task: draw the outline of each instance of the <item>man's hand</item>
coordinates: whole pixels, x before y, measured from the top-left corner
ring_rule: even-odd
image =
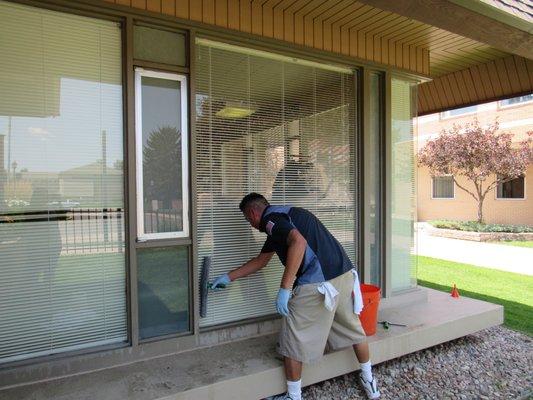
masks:
[[[215,279],[216,280],[211,283],[210,288],[214,290],[218,290],[224,288],[230,283],[231,283],[231,279],[227,273]]]
[[[280,288],[278,292],[276,303],[277,312],[283,316],[288,316],[289,312],[288,305],[289,298],[290,300],[291,291],[290,289]]]

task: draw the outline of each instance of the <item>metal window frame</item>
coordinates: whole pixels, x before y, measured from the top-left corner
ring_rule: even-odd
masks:
[[[386,209],[385,205],[386,183],[386,153],[385,149],[386,143],[386,128],[387,124],[386,101],[386,75],[382,70],[371,68],[364,68],[363,73],[363,81],[361,97],[363,101],[362,111],[360,119],[361,129],[361,174],[363,177],[360,183],[361,189],[361,238],[365,238],[365,210],[367,206],[365,202],[365,182],[364,178],[365,172],[365,157],[378,157],[378,173],[376,177],[379,180],[378,185],[378,192],[376,198],[376,213],[379,213],[376,223],[376,239],[378,243],[378,249],[380,256],[378,261],[379,269],[379,285],[382,289],[381,293],[382,297],[387,297],[385,288],[386,286],[385,276],[386,272],[385,245],[385,226],[386,220],[385,215]],[[370,79],[371,75],[377,75],[379,80],[378,85],[378,91],[375,95],[379,96],[379,111],[377,139],[377,148],[378,154],[371,154],[366,151],[367,140],[370,138],[370,134],[367,130],[371,125],[370,104],[369,100],[370,92]],[[370,264],[366,262],[365,253],[366,247],[366,243],[361,243],[361,255],[363,263],[363,269],[362,282],[369,283],[371,272]]]
[[[181,74],[158,71],[141,67],[135,67],[135,135],[136,149],[135,153],[136,161],[136,179],[137,189],[136,193],[137,205],[137,241],[141,242],[149,240],[183,238],[189,237],[189,189],[188,185],[189,181],[188,177],[189,173],[188,142],[188,81],[187,76]],[[142,77],[148,77],[172,81],[180,83],[181,123],[181,154],[182,180],[181,184],[182,188],[182,213],[183,229],[179,231],[151,233],[145,233],[144,226],[144,217],[143,156],[142,107],[143,103],[142,94]]]

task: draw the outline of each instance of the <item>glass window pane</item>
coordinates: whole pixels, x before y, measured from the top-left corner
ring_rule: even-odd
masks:
[[[127,337],[126,321],[123,190],[122,55],[121,30],[119,24],[5,2],[0,2],[0,117],[0,152],[0,338],[0,362],[16,360],[124,341]]]
[[[237,207],[244,194],[254,191],[262,193],[274,203],[305,207],[312,211],[337,238],[352,260],[356,261],[356,221],[358,217],[355,194],[355,136],[355,76],[348,70],[317,64],[311,64],[294,59],[285,61],[276,56],[267,56],[242,48],[236,49],[199,42],[195,53],[200,61],[196,63],[195,79],[197,114],[196,126],[198,230],[197,241],[198,257],[212,256],[211,279],[257,255],[265,240],[264,235],[250,228]],[[237,282],[230,289],[210,296],[207,316],[199,321],[202,327],[272,314],[275,310],[271,299],[275,298],[283,270],[278,257],[274,257],[268,267]]]
[[[503,199],[507,198],[512,199],[524,199],[525,188],[524,181],[524,177],[519,177],[514,179],[507,182],[501,183],[498,185],[497,192],[497,197]]]
[[[154,248],[138,250],[138,273],[139,331],[141,339],[189,331],[189,262],[188,249],[184,247],[174,247],[172,248]]]
[[[454,182],[452,176],[440,176],[433,178],[433,198],[454,198]]]
[[[515,97],[514,98],[506,99],[500,101],[500,106],[508,106],[525,102],[533,101],[533,93],[527,95]]]
[[[139,212],[142,216],[142,230],[138,235],[177,232],[187,233],[185,228],[186,202],[187,195],[183,186],[183,148],[186,135],[182,135],[182,101],[183,81],[175,79],[162,78],[151,76],[140,76],[141,84],[141,91],[140,95],[142,104],[140,111],[142,122],[142,137],[138,139],[138,146],[142,145],[142,152],[137,156],[142,157],[142,172],[138,171],[142,176],[142,200],[139,205]]]
[[[134,58],[136,59],[162,63],[167,64],[183,66],[187,65],[186,50],[186,42],[184,34],[162,30],[141,26],[134,26]]]
[[[453,117],[454,116],[458,116],[466,114],[475,113],[477,109],[477,105],[475,106],[471,106],[449,110],[442,113],[442,116],[445,118]]]
[[[412,82],[399,79],[392,79],[391,90],[391,110],[392,122],[390,142],[390,169],[390,183],[388,196],[389,218],[386,225],[389,226],[391,283],[393,291],[407,289],[416,285],[416,260],[413,255],[415,235],[414,227],[415,217],[415,193],[414,156],[413,121],[414,114],[413,101],[415,87]]]

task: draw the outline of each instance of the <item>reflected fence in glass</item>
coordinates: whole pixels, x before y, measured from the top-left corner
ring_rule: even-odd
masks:
[[[104,209],[88,208],[84,209],[37,211],[10,213],[3,213],[0,219],[0,223],[29,223],[33,224],[44,222],[55,225],[58,235],[58,242],[60,242],[61,254],[85,254],[107,252],[124,252],[124,230],[123,221],[124,213],[121,208],[108,208]]]
[[[183,213],[181,207],[177,209],[158,209],[150,211],[144,211],[144,224],[145,232],[168,232],[181,231],[183,224]]]

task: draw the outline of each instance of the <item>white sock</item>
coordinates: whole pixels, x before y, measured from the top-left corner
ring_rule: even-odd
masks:
[[[372,381],[373,377],[371,368],[372,368],[371,362],[370,360],[364,363],[360,363],[361,369],[361,373],[363,377],[366,381]]]
[[[290,395],[293,400],[301,400],[301,379],[297,381],[287,381],[288,394]]]

